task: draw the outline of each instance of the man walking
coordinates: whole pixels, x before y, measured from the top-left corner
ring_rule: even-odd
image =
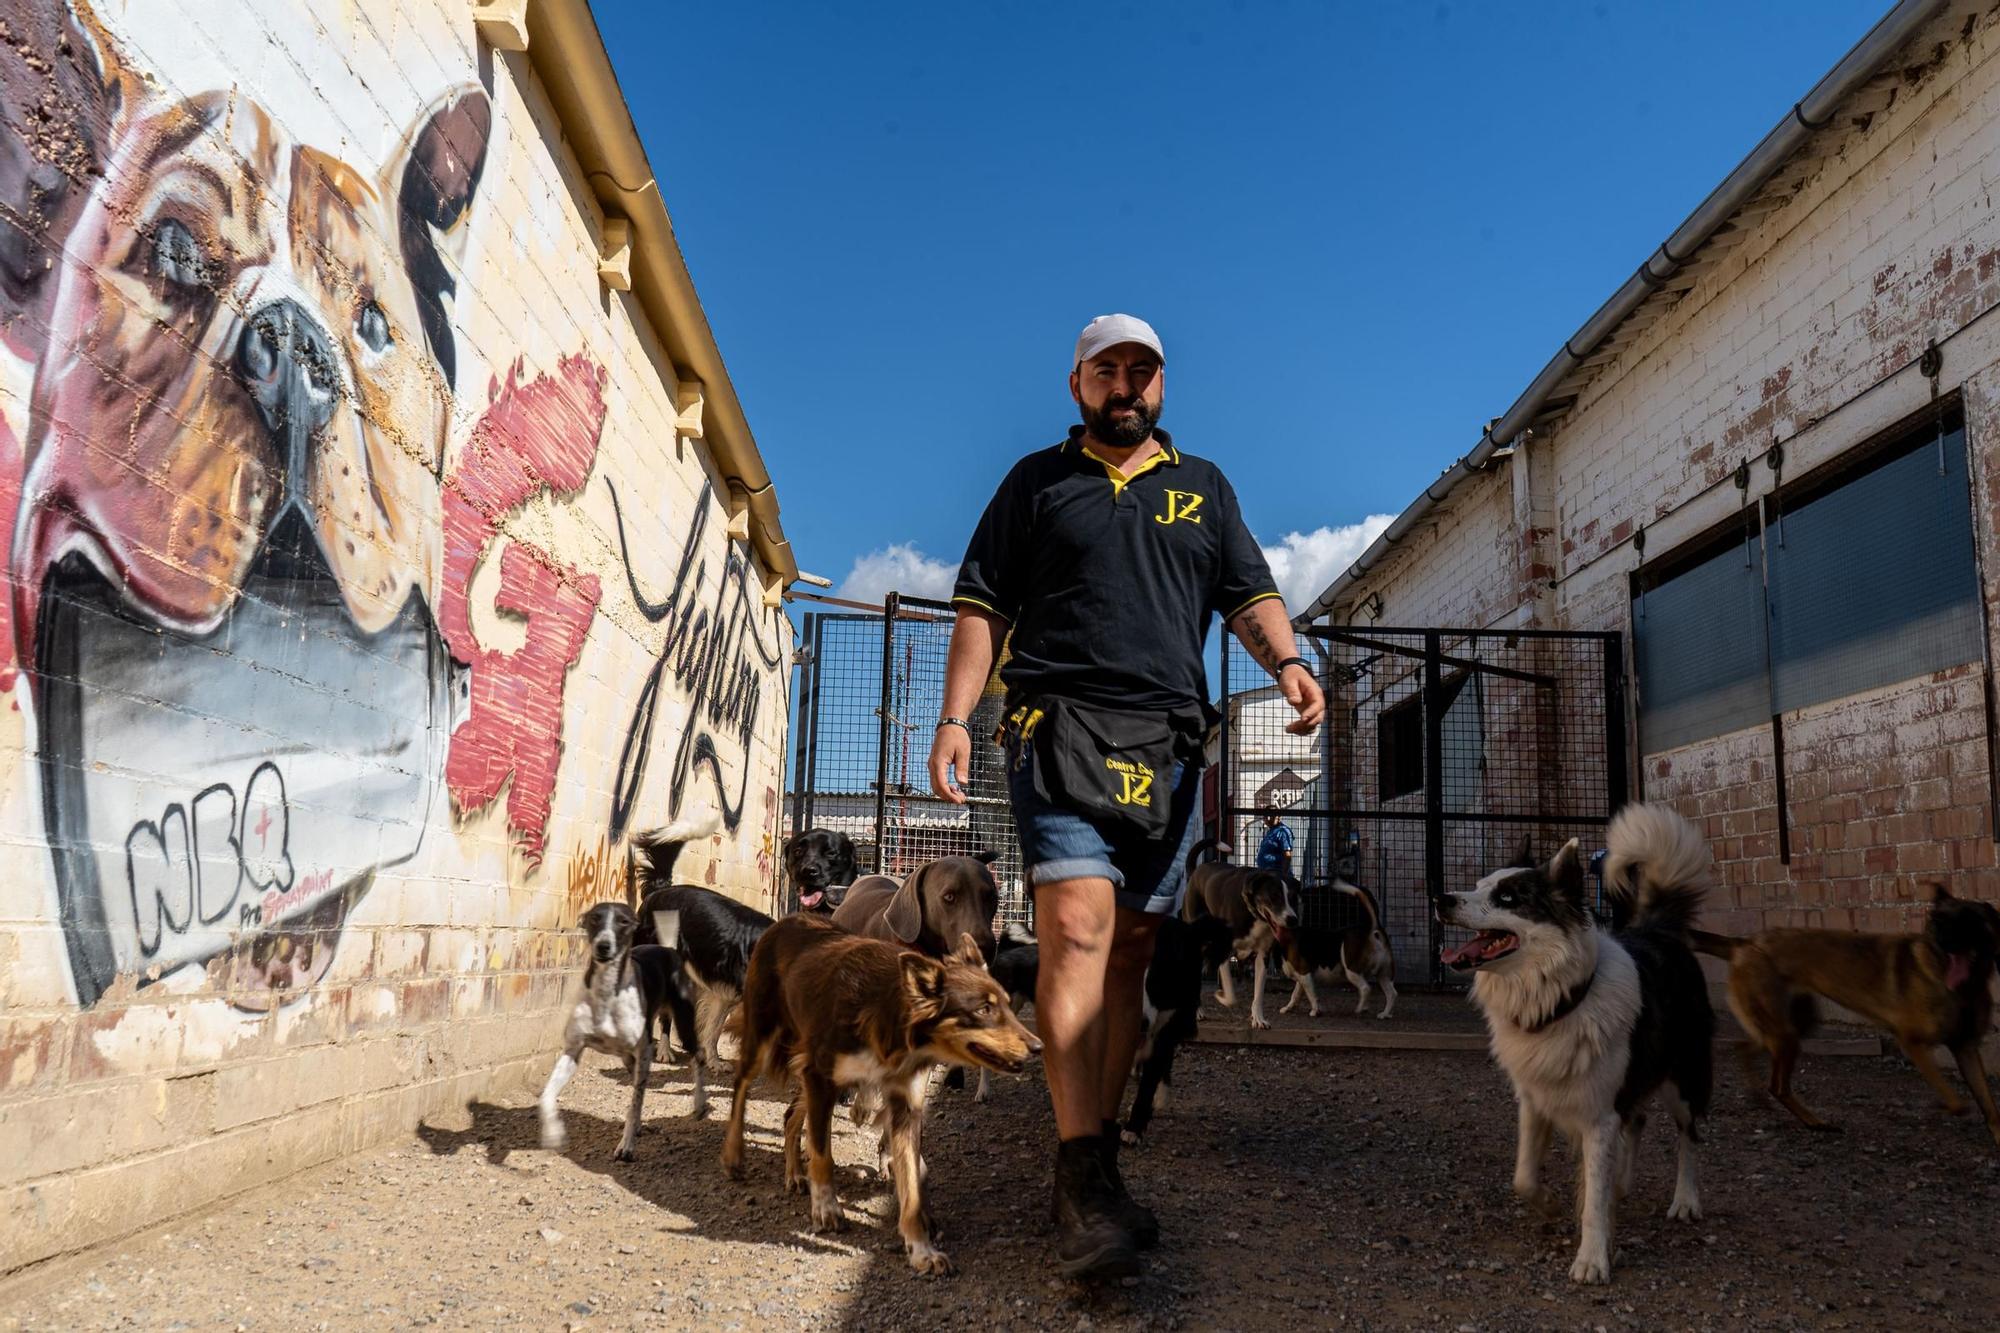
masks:
[[[975,737],[967,720],[1010,629],[1003,731],[1012,808],[1035,901],[1041,965],[1035,1005],[1058,1138],[1053,1206],[1061,1271],[1074,1278],[1125,1275],[1139,1270],[1138,1250],[1157,1242],[1157,1221],[1126,1193],[1116,1165],[1117,1115],[1140,1035],[1142,986],[1160,919],[1181,904],[1209,710],[1202,653],[1212,615],[1218,615],[1276,680],[1299,717],[1287,729],[1302,735],[1317,726],[1325,704],[1313,674],[1296,654],[1296,641],[1264,557],[1242,520],[1234,492],[1215,464],[1180,451],[1158,423],[1163,400],[1163,349],[1151,326],[1126,314],[1093,319],[1077,342],[1069,386],[1083,420],[1063,442],[1020,459],[1002,482],[971,538],[953,598],[957,613],[929,775],[936,794],[961,803]]]

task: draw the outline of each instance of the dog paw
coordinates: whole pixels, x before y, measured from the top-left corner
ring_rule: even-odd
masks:
[[[727,1179],[736,1182],[742,1182],[746,1177],[745,1167],[741,1160],[732,1161],[725,1157],[722,1164]]]
[[[1569,1270],[1570,1281],[1582,1284],[1607,1284],[1610,1280],[1610,1265],[1608,1256],[1579,1254]]]
[[[621,1162],[632,1162],[635,1158],[635,1150],[630,1147],[620,1146],[613,1154],[614,1161]]]
[[[1378,1020],[1386,1020],[1392,1017],[1391,1011],[1385,1010],[1377,1015]]]
[[[1696,1221],[1701,1219],[1702,1213],[1698,1199],[1684,1199],[1677,1194],[1669,1206],[1667,1215],[1671,1220]]]
[[[1557,1205],[1556,1196],[1541,1184],[1525,1187],[1517,1183],[1514,1187],[1514,1192],[1524,1205],[1537,1212],[1546,1213],[1553,1211]]]
[[[711,1108],[706,1100],[695,1102],[690,1110],[690,1118],[702,1120],[709,1118]]]
[[[812,1227],[815,1232],[823,1233],[844,1231],[847,1226],[846,1219],[838,1201],[823,1202],[815,1201],[811,1208]]]
[[[566,1132],[560,1124],[545,1124],[542,1129],[540,1142],[543,1149],[551,1151],[562,1151],[566,1145]]]
[[[1250,1028],[1254,1030],[1268,1030],[1271,1026],[1267,1019],[1253,1015],[1249,1021]]]
[[[1214,997],[1216,1003],[1226,1008],[1234,1007],[1235,1002],[1233,997],[1225,997],[1218,995]]]
[[[954,1273],[953,1265],[944,1252],[929,1244],[922,1242],[908,1246],[908,1256],[911,1267],[918,1275],[926,1277],[943,1277]]]
[[[1139,1147],[1142,1143],[1141,1135],[1130,1129],[1123,1129],[1120,1134],[1120,1138],[1123,1145],[1129,1147]]]

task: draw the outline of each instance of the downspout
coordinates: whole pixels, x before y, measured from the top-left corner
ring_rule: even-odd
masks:
[[[1303,625],[1331,610],[1346,590],[1371,569],[1419,523],[1431,514],[1467,476],[1483,469],[1497,451],[1514,441],[1533,421],[1560,382],[1579,364],[1591,356],[1654,291],[1672,277],[1737,211],[1754,196],[1813,133],[1828,123],[1842,100],[1867,80],[1945,5],[1945,0],[1901,0],[1812,88],[1597,312],[1568,340],[1506,412],[1487,426],[1476,445],[1422,492],[1356,560],[1295,621]]]

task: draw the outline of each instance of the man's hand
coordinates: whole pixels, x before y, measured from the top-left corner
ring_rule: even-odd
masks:
[[[1304,667],[1295,663],[1286,667],[1279,678],[1278,684],[1285,698],[1298,714],[1297,719],[1287,724],[1286,729],[1291,734],[1303,735],[1311,732],[1322,722],[1325,708],[1323,692],[1313,674]]]
[[[971,736],[965,728],[955,724],[941,724],[936,728],[928,766],[931,788],[934,794],[955,804],[964,804],[967,798],[963,787],[951,781],[950,770],[954,769],[962,783],[969,773],[971,753]]]

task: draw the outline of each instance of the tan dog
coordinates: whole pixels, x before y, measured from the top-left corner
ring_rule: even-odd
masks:
[[[939,960],[840,930],[813,913],[784,917],[764,933],[752,952],[741,1010],[741,1056],[721,1162],[731,1179],[743,1178],[744,1118],[749,1090],[759,1079],[785,1071],[797,1086],[783,1129],[786,1187],[795,1191],[809,1180],[813,1226],[818,1230],[841,1230],[846,1224],[832,1184],[831,1117],[839,1088],[876,1088],[886,1102],[891,1166],[899,1204],[899,1229],[910,1264],[921,1275],[949,1274],[950,1260],[937,1246],[925,1198],[921,1154],[925,1091],[929,1069],[938,1062],[1016,1073],[1041,1044],[1015,1017],[1000,986],[987,974],[976,942],[966,935],[952,954]],[[800,1135],[806,1148],[806,1173],[799,1172]]]
[[[2000,1117],[1987,1082],[1979,1045],[1992,1026],[1991,980],[2000,946],[2000,913],[1990,904],[1955,898],[1943,885],[1934,885],[1934,906],[1922,932],[1890,935],[1803,929],[1773,929],[1743,940],[1695,932],[1696,949],[1730,961],[1729,1007],[1750,1037],[1771,1055],[1770,1093],[1810,1129],[1835,1129],[1802,1103],[1791,1088],[1801,1043],[1815,1020],[1811,996],[1823,996],[1887,1029],[1951,1115],[1964,1112],[1966,1106],[1944,1081],[1930,1054],[1938,1044],[1950,1049],[1996,1143],[2000,1143]]]
[[[995,854],[983,851],[971,856],[953,855],[930,860],[909,874],[901,883],[885,875],[873,874],[856,879],[831,917],[834,924],[854,933],[903,945],[938,958],[950,953],[963,935],[972,935],[984,959],[990,960],[997,948],[992,926],[1000,897],[989,866]]]

